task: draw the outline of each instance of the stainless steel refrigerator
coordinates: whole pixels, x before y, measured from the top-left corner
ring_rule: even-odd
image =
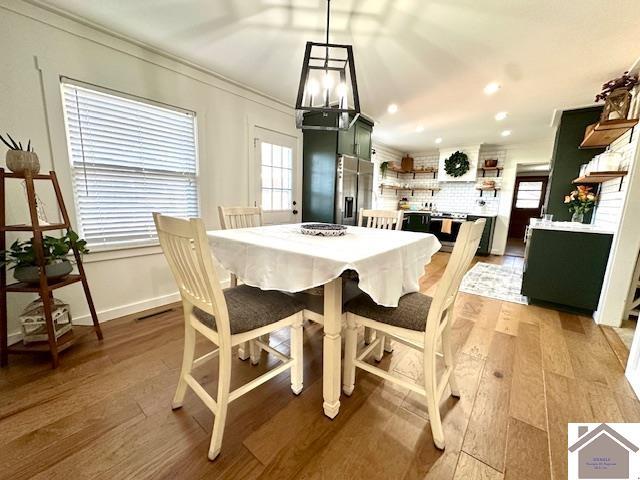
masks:
[[[336,177],[335,216],[336,223],[347,225],[357,225],[358,213],[360,209],[370,209],[372,204],[373,184],[373,162],[361,159],[351,156],[343,155],[338,157]]]

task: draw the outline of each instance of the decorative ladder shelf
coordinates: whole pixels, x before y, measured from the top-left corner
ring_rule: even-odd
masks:
[[[6,268],[0,266],[0,366],[6,366],[8,362],[8,353],[50,353],[53,369],[59,365],[59,353],[74,344],[85,334],[93,330],[99,340],[103,338],[80,255],[76,247],[72,248],[79,274],[73,274],[51,284],[45,274],[45,264],[43,244],[43,231],[70,229],[70,222],[56,175],[53,171],[46,175],[25,175],[6,172],[0,167],[0,251],[6,250],[6,232],[31,232],[33,236],[33,243],[40,272],[39,285],[31,285],[19,282],[7,285]],[[13,292],[39,293],[43,303],[48,339],[48,343],[38,342],[26,345],[19,343],[8,347],[7,293]],[[81,282],[93,322],[93,327],[77,327],[56,339],[51,304],[54,289]],[[25,180],[31,225],[6,225],[5,212],[5,179]],[[34,180],[48,180],[52,183],[63,222],[50,225],[40,225],[37,213],[37,201]]]

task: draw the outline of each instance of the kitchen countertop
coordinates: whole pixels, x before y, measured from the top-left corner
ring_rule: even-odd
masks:
[[[530,228],[537,229],[563,231],[586,233],[607,234],[614,234],[615,232],[608,228],[599,227],[592,225],[573,222],[561,222],[557,221],[546,223],[541,222],[539,219],[531,219]]]
[[[404,214],[425,214],[438,215],[444,213],[453,213],[451,212],[436,212],[424,210],[404,210]],[[467,215],[475,216],[488,217],[497,217],[497,214],[483,213],[470,212],[466,212]],[[466,213],[464,212],[455,212],[458,213]]]

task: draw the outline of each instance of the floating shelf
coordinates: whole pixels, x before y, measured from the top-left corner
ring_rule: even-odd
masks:
[[[622,119],[616,120],[601,121],[587,126],[584,138],[580,146],[581,149],[594,148],[601,148],[609,146],[613,142],[635,126],[638,122],[638,119]]]
[[[399,174],[413,174],[413,178],[416,179],[416,174],[432,174],[434,180],[437,174],[438,169],[426,170],[415,169],[409,170],[405,170],[400,167],[392,166],[387,166],[387,172],[392,172],[396,173],[396,177],[399,178]]]
[[[498,196],[497,195],[497,193],[500,189],[500,187],[475,187],[477,188],[475,189],[480,191],[480,197],[484,196],[483,195],[483,192],[488,191],[493,191],[494,193],[494,197]]]
[[[480,167],[479,166],[478,171],[482,171],[482,177],[486,177],[486,172],[490,172],[494,171],[496,172],[495,176],[500,178],[500,174],[503,169],[503,167]]]
[[[584,176],[574,179],[572,183],[577,184],[597,184],[605,182],[612,179],[619,178],[626,176],[629,173],[626,171],[606,171],[604,172],[592,172]]]
[[[400,191],[411,191],[412,197],[416,192],[423,191],[430,191],[432,196],[437,192],[442,189],[435,187],[432,188],[428,187],[417,187],[413,188],[409,187],[403,187],[388,185],[380,184],[381,194],[383,193],[385,188],[395,190],[396,194]]]

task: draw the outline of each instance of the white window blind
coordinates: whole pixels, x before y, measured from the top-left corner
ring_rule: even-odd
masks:
[[[80,232],[90,246],[131,246],[155,243],[157,238],[152,215],[155,211],[178,217],[198,217],[197,166],[195,131],[195,117],[193,113],[159,106],[68,83],[62,82],[68,139],[73,175],[77,215]]]

